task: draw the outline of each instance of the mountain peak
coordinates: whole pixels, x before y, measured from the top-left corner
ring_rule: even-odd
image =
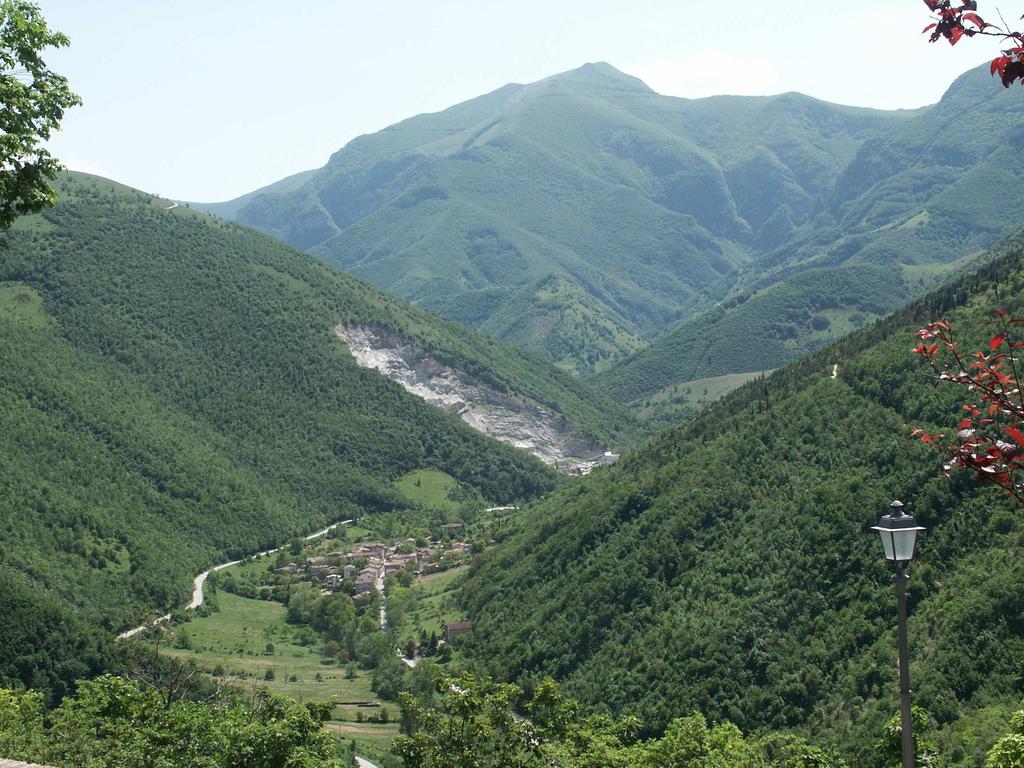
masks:
[[[656,94],[640,79],[622,72],[607,62],[589,62],[575,69],[560,73],[541,80],[540,83],[550,83],[582,85],[591,88],[597,87],[617,91],[628,91],[647,94]]]
[[[974,101],[985,98],[990,99],[999,95],[1005,90],[997,77],[993,77],[990,73],[989,63],[985,62],[965,72],[955,79],[943,95],[940,101],[941,104],[946,104],[963,99]]]

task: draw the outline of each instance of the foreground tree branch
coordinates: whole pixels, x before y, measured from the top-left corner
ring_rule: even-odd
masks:
[[[991,61],[990,74],[999,76],[1004,86],[1008,87],[1018,81],[1024,86],[1024,37],[1021,32],[1010,29],[1008,24],[1000,17],[1001,25],[986,22],[977,12],[977,0],[959,0],[959,5],[952,0],[923,0],[932,13],[932,21],[922,32],[930,33],[929,42],[945,39],[952,45],[956,45],[963,37],[986,36],[999,38],[1007,45],[1000,55]]]
[[[0,0],[0,231],[7,230],[18,215],[40,211],[54,202],[55,194],[50,184],[62,167],[42,145],[59,126],[66,109],[81,103],[79,97],[69,89],[67,80],[47,67],[40,54],[44,49],[64,47],[69,43],[67,37],[48,28],[37,6],[24,0]]]
[[[1024,506],[1024,394],[1021,390],[1021,369],[1020,352],[1024,347],[1017,330],[1024,320],[999,309],[992,323],[997,332],[988,340],[987,350],[966,354],[960,349],[949,322],[937,321],[916,332],[921,341],[912,351],[925,358],[937,375],[937,383],[950,383],[966,388],[972,395],[971,401],[963,405],[964,415],[953,438],[916,429],[910,435],[938,448],[948,457],[942,471],[948,475],[955,467],[974,471],[979,482],[993,483],[1011,495],[1019,505]]]

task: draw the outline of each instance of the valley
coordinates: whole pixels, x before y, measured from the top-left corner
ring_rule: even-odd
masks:
[[[275,547],[294,532],[318,530],[332,521],[369,513],[393,518],[407,508],[390,483],[413,470],[438,470],[454,478],[462,495],[483,507],[524,502],[557,483],[559,475],[526,452],[488,439],[455,417],[416,398],[377,372],[360,368],[332,330],[340,324],[386,328],[430,352],[435,359],[525,403],[558,413],[563,434],[600,444],[632,443],[638,427],[625,410],[548,365],[430,316],[263,236],[94,176],[68,174],[60,180],[61,202],[43,215],[18,219],[0,256],[0,392],[0,456],[8,479],[0,503],[0,517],[7,533],[0,545],[0,571],[11,586],[8,616],[29,639],[7,654],[0,674],[59,694],[111,652],[107,638],[187,603],[195,575],[213,564]],[[47,630],[52,619],[76,628],[60,641]],[[55,643],[53,650],[33,656],[36,643]]]
[[[146,8],[110,20],[60,0],[46,7],[90,42],[82,58],[31,1],[0,0],[0,754],[0,765],[98,768],[1020,768],[1024,762],[1024,99],[1024,47],[964,71],[947,47],[1024,40],[985,3],[928,0],[933,59],[901,55],[887,37],[898,11],[730,4],[703,15],[672,3],[636,8],[365,6]],[[176,199],[59,165],[69,137],[79,142],[70,167],[119,169]],[[816,47],[826,27],[856,38],[840,57]],[[80,83],[50,70],[38,54],[62,47]],[[602,61],[564,67],[613,52],[629,72]]]
[[[461,616],[453,601],[456,586],[466,572],[471,547],[459,535],[478,536],[515,511],[508,508],[476,511],[463,531],[463,523],[437,524],[435,540],[418,538],[419,548],[410,548],[411,538],[390,540],[349,520],[281,547],[209,570],[207,600],[162,623],[141,628],[150,651],[213,675],[220,685],[244,690],[267,689],[300,702],[321,701],[332,704],[325,727],[356,753],[384,767],[394,764],[389,750],[399,733],[397,692],[411,685],[423,685],[439,664],[452,664],[453,652],[446,644],[446,626],[457,624]],[[444,507],[451,489],[451,478],[415,473],[395,486],[422,490],[421,501]],[[297,592],[315,586],[304,594],[304,605],[322,607],[298,609]],[[333,619],[316,618],[330,611]],[[412,647],[412,657],[400,657]]]

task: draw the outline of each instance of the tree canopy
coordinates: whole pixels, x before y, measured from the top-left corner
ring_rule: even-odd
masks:
[[[65,35],[49,29],[37,6],[23,0],[1,0],[0,5],[0,135],[0,230],[6,230],[18,215],[40,211],[53,203],[56,194],[50,184],[62,166],[42,145],[59,126],[65,110],[80,103],[80,99],[70,88],[66,78],[49,69],[40,54],[47,48],[58,48],[68,45],[69,41]]]

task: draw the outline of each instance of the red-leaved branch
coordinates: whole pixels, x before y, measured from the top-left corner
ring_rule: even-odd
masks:
[[[1024,507],[1024,395],[1021,390],[1020,352],[1024,346],[1016,331],[1024,320],[1000,310],[992,322],[997,331],[988,341],[988,350],[965,355],[959,347],[950,324],[943,321],[933,322],[916,333],[922,341],[912,350],[926,359],[938,376],[938,381],[962,386],[973,394],[972,401],[963,406],[964,418],[959,422],[954,439],[916,429],[910,435],[936,447],[948,457],[942,471],[947,474],[957,467],[974,471],[979,482],[992,482],[1006,491]]]
[[[999,25],[986,22],[977,12],[977,0],[923,0],[933,15],[933,20],[922,32],[930,33],[929,42],[945,39],[953,46],[964,37],[972,37],[979,35],[997,37],[1003,40],[1007,46],[991,63],[991,74],[999,76],[1004,86],[1008,87],[1018,81],[1024,86],[1024,37],[1021,32],[1011,30],[1005,22]]]

